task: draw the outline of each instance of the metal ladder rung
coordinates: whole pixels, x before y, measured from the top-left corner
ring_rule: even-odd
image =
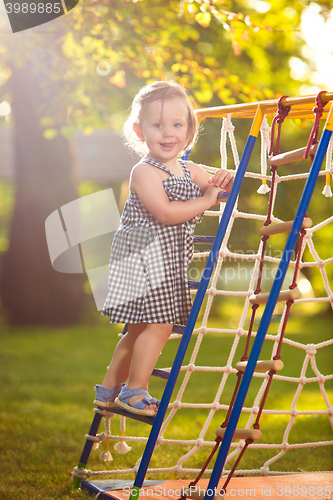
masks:
[[[185,326],[175,325],[174,324],[172,332],[174,333],[183,334],[185,330]]]
[[[194,238],[194,243],[197,244],[201,244],[208,243],[212,244],[214,242],[215,238],[214,236],[203,236],[195,235]]]
[[[154,376],[158,378],[161,378],[167,380],[169,378],[170,374],[170,373],[164,370],[158,369],[154,369],[152,372],[152,376]]]
[[[220,192],[217,197],[219,199],[217,200],[223,201],[227,201],[229,197],[230,193],[231,192]]]
[[[122,409],[123,408],[105,408],[101,406],[97,406],[97,409],[94,410],[95,412],[99,410],[106,411],[112,414],[112,413],[121,415],[127,417],[125,418],[130,418],[136,420],[152,425],[153,425],[155,418],[156,417],[150,417],[133,413],[127,411]]]

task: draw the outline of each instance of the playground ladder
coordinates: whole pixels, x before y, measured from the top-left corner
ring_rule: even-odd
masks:
[[[264,109],[259,103],[254,119],[225,209],[222,216],[215,238],[206,237],[212,246],[201,281],[197,284],[198,288],[188,320],[186,327],[175,326],[173,332],[182,333],[182,338],[170,373],[162,370],[154,370],[153,374],[167,380],[165,388],[158,411],[155,417],[145,417],[114,408],[110,409],[110,413],[118,413],[130,418],[140,420],[153,426],[152,427],[140,464],[134,483],[130,500],[136,500],[143,483],[157,440],[191,337],[228,225],[261,125],[264,115]],[[281,288],[297,238],[302,227],[309,227],[307,219],[303,222],[328,145],[333,129],[333,113],[331,109],[320,142],[316,150],[310,173],[301,198],[294,221],[283,228],[276,228],[277,232],[281,230],[290,232],[276,277],[269,295],[255,298],[266,305],[248,361],[243,365],[238,367],[244,374],[233,407],[228,425],[223,431],[223,438],[206,493],[205,500],[211,499],[220,479],[232,439],[236,433],[241,431],[236,428],[254,371],[262,369],[267,370],[266,364],[260,367],[260,363],[270,362],[258,362],[260,352],[276,303],[279,299]],[[82,470],[86,467],[93,444],[91,440],[87,439],[77,468]],[[103,414],[96,412],[89,432],[89,436],[96,436]],[[80,477],[73,477],[73,489],[80,488]],[[282,366],[273,368],[278,371]],[[201,237],[197,237],[200,244]],[[287,300],[284,296],[281,300]],[[253,438],[258,439],[257,435]]]

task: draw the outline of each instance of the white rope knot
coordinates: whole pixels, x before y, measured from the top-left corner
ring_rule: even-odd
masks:
[[[103,433],[99,434],[95,435],[97,436],[92,436],[88,434],[85,435],[85,439],[88,439],[95,442],[95,443],[99,443],[103,441],[106,437],[106,435],[104,431]]]
[[[306,353],[310,355],[315,355],[317,351],[314,345],[315,344],[308,344],[307,346]]]
[[[227,132],[229,133],[234,131],[235,130],[235,126],[232,124],[231,119],[231,114],[228,114],[226,118],[223,119],[223,129]]]
[[[196,440],[196,444],[200,447],[202,447],[204,444],[204,440],[203,438],[199,438]]]
[[[173,407],[178,410],[179,409],[181,408],[181,401],[177,400],[173,403]]]
[[[262,475],[267,476],[265,475],[269,475],[269,467],[268,467],[264,465],[265,466],[261,467],[260,472],[261,470]]]
[[[79,469],[78,467],[74,467],[74,469],[72,473],[72,477],[77,477],[83,480],[85,480],[87,479],[93,474],[91,470],[83,469]]]
[[[288,450],[289,448],[289,443],[284,441],[282,444],[282,450]]]

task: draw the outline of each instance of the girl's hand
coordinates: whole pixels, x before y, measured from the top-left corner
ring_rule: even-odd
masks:
[[[219,188],[225,191],[230,192],[233,182],[234,178],[232,174],[228,171],[223,169],[221,169],[217,171],[216,170],[215,174],[208,179],[208,182],[214,186]]]
[[[208,206],[210,207],[212,206],[220,203],[218,199],[217,198],[218,195],[221,191],[220,187],[216,187],[215,185],[212,185],[208,187],[204,193],[203,197],[205,198],[210,205]]]

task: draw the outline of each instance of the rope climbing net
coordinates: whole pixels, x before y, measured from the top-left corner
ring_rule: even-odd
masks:
[[[318,94],[314,111],[315,119],[307,146],[291,152],[280,153],[281,126],[285,118],[309,118],[309,106],[282,106],[283,98],[279,100],[277,113],[268,108],[261,126],[260,172],[257,166],[259,162],[253,160],[246,172],[244,183],[258,184],[247,203],[242,203],[242,195],[238,198],[221,247],[213,275],[206,293],[206,298],[180,377],[157,441],[157,457],[147,472],[152,473],[198,474],[193,486],[204,474],[211,473],[210,461],[223,438],[240,382],[244,372],[251,343],[256,334],[256,325],[269,295],[262,291],[270,285],[266,274],[272,275],[281,260],[277,250],[291,228],[292,221],[286,221],[279,216],[281,206],[288,197],[288,184],[303,183],[307,179],[318,141],[320,121],[327,111]],[[314,223],[311,219],[319,218],[314,212],[304,219],[296,249],[292,256],[282,292],[280,293],[272,326],[265,338],[265,354],[268,360],[257,363],[253,378],[256,393],[253,398],[247,398],[240,421],[244,429],[235,432],[236,441],[231,444],[224,471],[228,476],[223,487],[225,489],[232,475],[257,474],[280,474],[300,471],[301,467],[295,458],[295,470],[284,470],[283,457],[292,450],[307,449],[312,454],[314,448],[333,446],[333,440],[320,439],[322,427],[333,426],[333,409],[329,399],[329,387],[333,374],[322,373],[321,362],[332,350],[333,340],[327,331],[327,339],[316,343],[316,331],[311,335],[296,335],[293,315],[306,317],[309,311],[319,311],[324,302],[333,307],[333,295],[329,278],[332,274],[333,256],[329,254],[322,255],[321,235],[333,228],[333,216]],[[233,118],[251,118],[251,107],[235,109],[237,107],[200,110],[201,117],[222,117],[221,143],[221,168],[238,168],[239,160]],[[104,439],[118,441],[115,448],[121,453],[129,452],[128,442],[147,442],[147,437],[125,436],[125,418],[121,416],[121,433],[111,436],[109,412],[96,408],[105,417],[106,431],[96,436],[85,436],[97,444]],[[243,254],[232,249],[233,236],[244,219],[257,236],[257,249]],[[333,174],[332,159],[333,141],[331,137],[316,189],[331,201],[330,178]],[[223,363],[204,367],[201,362],[201,349],[207,349],[207,345],[213,345],[216,352],[220,350]],[[215,327],[217,321],[211,322],[211,312],[226,309],[235,310],[235,315],[228,319],[228,328]],[[83,477],[136,473],[141,459],[130,469],[106,471],[76,471]],[[182,424],[182,411],[195,413],[186,439],[179,439],[177,431]],[[198,272],[198,264],[208,259],[209,251],[199,251],[196,245],[190,276]],[[167,464],[167,446],[179,446],[179,458],[177,463]],[[207,217],[221,218],[225,207],[222,203],[218,209],[205,212]],[[206,383],[217,389],[214,398],[208,402],[204,387]],[[187,401],[187,387],[198,385],[195,401]],[[256,465],[243,468],[238,467],[247,449],[250,457],[246,463]],[[296,427],[304,438],[303,442],[295,442],[293,431]],[[295,348],[302,353],[300,365],[294,359]],[[317,286],[312,288],[310,275],[313,269]],[[292,173],[292,162],[299,161],[297,173]],[[108,443],[100,459],[108,460]],[[175,332],[170,339],[170,343],[182,336]],[[199,237],[196,243],[207,243],[208,239]],[[205,345],[207,338],[213,338],[215,343]],[[270,250],[270,241],[276,250],[274,256]],[[223,352],[226,344],[231,347],[229,353]],[[170,373],[171,366],[162,370]],[[291,219],[295,213],[290,206]],[[231,149],[232,159],[227,157]]]

